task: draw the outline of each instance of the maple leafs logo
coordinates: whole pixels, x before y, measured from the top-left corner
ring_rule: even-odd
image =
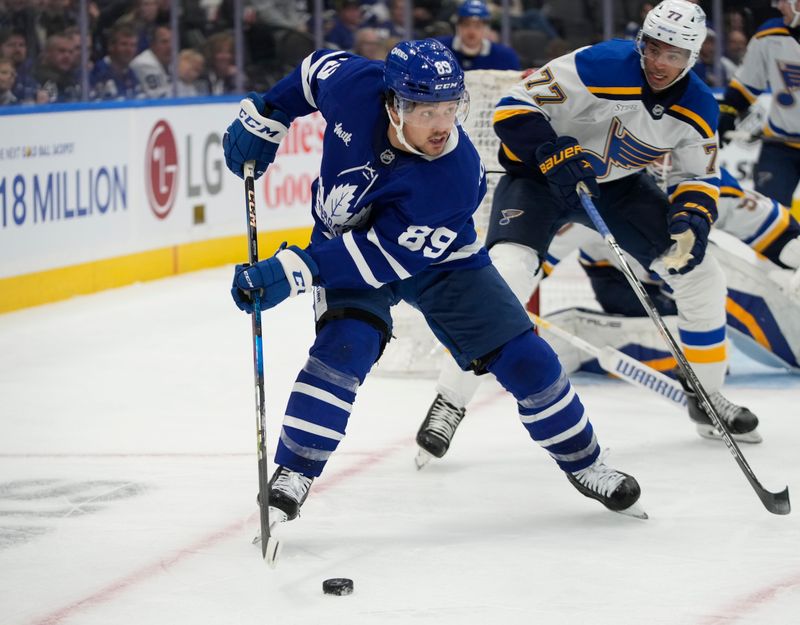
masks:
[[[316,198],[317,214],[327,226],[331,232],[338,235],[346,231],[359,226],[367,217],[371,208],[371,203],[354,213],[352,209],[358,188],[356,184],[346,184],[334,185],[325,198],[324,185],[320,177]]]
[[[358,186],[350,184],[343,184],[341,185],[335,185],[326,198],[324,207],[330,215],[337,217],[343,216],[348,212]]]

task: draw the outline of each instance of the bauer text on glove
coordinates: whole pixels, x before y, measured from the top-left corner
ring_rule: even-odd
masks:
[[[540,170],[546,177],[552,194],[573,210],[582,210],[582,205],[576,190],[578,184],[583,182],[591,196],[599,196],[599,188],[593,168],[586,158],[580,145],[574,137],[560,136],[553,142],[546,142],[537,147],[536,154]]]

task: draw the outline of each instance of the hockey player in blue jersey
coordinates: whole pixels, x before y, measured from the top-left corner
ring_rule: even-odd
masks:
[[[463,70],[520,70],[519,58],[514,50],[507,46],[491,41],[487,36],[491,14],[485,3],[481,0],[465,0],[459,7],[456,13],[457,19],[455,36],[442,37],[438,39],[452,51]]]
[[[741,65],[730,82],[720,105],[719,135],[723,146],[729,139],[727,133],[734,128],[736,118],[744,116],[761,93],[771,89],[773,95],[763,132],[764,139],[754,171],[755,190],[791,208],[794,194],[800,180],[800,0],[778,0],[772,2],[781,12],[783,17],[769,20],[763,24],[751,39]]]
[[[269,166],[292,119],[319,110],[327,121],[319,176],[312,186],[314,228],[308,248],[289,247],[253,266],[236,266],[231,294],[242,311],[252,311],[251,292],[261,290],[264,310],[290,297],[313,290],[317,336],[289,397],[275,459],[277,468],[271,479],[269,504],[276,520],[295,519],[312,485],[343,437],[358,390],[392,333],[391,306],[402,299],[416,306],[461,367],[478,372],[490,371],[517,399],[519,415],[529,436],[545,448],[580,493],[598,500],[612,510],[643,515],[637,503],[641,489],[634,478],[605,465],[589,418],[551,348],[535,334],[525,311],[500,277],[475,232],[472,215],[485,192],[485,174],[477,152],[457,122],[468,104],[463,74],[449,50],[434,40],[400,42],[382,63],[339,51],[317,51],[264,95],[250,94],[222,140],[229,169],[241,177],[244,163],[254,159],[259,176]]]
[[[710,90],[691,71],[707,32],[702,8],[685,0],[664,0],[648,13],[636,41],[610,40],[557,58],[513,87],[495,108],[494,128],[501,141],[499,159],[506,171],[495,190],[486,244],[495,265],[522,302],[526,302],[541,278],[540,266],[555,234],[565,223],[578,222],[592,227],[575,189],[582,182],[593,193],[596,206],[623,249],[662,277],[672,289],[679,312],[679,336],[685,355],[705,388],[721,407],[721,392],[727,361],[724,273],[714,258],[705,254],[709,231],[717,215],[720,182],[717,164],[717,104]],[[417,441],[423,451],[439,458],[446,452],[475,382],[447,362],[439,379],[436,396],[418,432]],[[733,434],[746,434],[756,429],[758,420],[749,410],[726,410],[724,419]],[[644,169],[668,152],[672,155],[668,194],[662,191]],[[712,421],[691,393],[689,417],[706,425]]]

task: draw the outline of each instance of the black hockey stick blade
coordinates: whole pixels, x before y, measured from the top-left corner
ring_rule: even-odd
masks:
[[[766,509],[770,512],[777,515],[788,515],[791,511],[791,507],[788,486],[778,493],[774,493],[767,490],[757,483],[753,484],[756,492]]]

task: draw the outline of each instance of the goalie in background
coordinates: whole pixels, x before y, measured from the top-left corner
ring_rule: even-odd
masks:
[[[720,106],[719,134],[722,146],[730,140],[726,133],[733,130],[737,119],[744,118],[761,93],[771,89],[773,95],[766,122],[762,130],[763,136],[771,140],[763,142],[754,170],[755,190],[791,208],[794,194],[800,180],[800,47],[800,0],[773,0],[773,6],[780,10],[782,17],[769,20],[763,24],[751,39],[741,64],[727,88]]]
[[[244,163],[254,159],[258,176],[271,164],[292,119],[319,111],[327,121],[319,177],[312,183],[313,232],[305,250],[293,245],[252,266],[236,266],[231,293],[240,310],[253,311],[252,292],[261,291],[261,308],[271,308],[291,296],[313,291],[317,335],[290,395],[275,456],[277,468],[270,481],[270,518],[287,521],[297,517],[315,478],[320,475],[344,436],[358,390],[393,332],[390,308],[402,299],[420,310],[436,336],[465,370],[490,371],[517,399],[518,413],[529,436],[549,453],[572,485],[582,494],[597,500],[611,510],[645,517],[637,502],[641,493],[636,479],[605,464],[592,424],[551,347],[535,333],[526,311],[493,266],[485,248],[478,241],[472,217],[486,190],[485,172],[477,152],[458,122],[469,106],[463,74],[450,50],[432,39],[397,43],[384,62],[368,60],[343,51],[318,50],[265,94],[249,94],[223,140],[227,166],[241,177]]]
[[[671,289],[680,312],[678,330],[684,353],[732,434],[745,435],[756,430],[759,421],[751,411],[731,404],[720,393],[727,367],[726,296],[724,273],[714,258],[705,254],[711,224],[716,220],[720,183],[717,165],[717,104],[711,91],[691,70],[706,34],[706,16],[700,7],[684,0],[664,0],[647,14],[636,41],[611,40],[554,59],[516,85],[498,102],[492,124],[501,141],[499,159],[505,170],[495,190],[486,244],[495,265],[521,301],[526,302],[542,277],[541,267],[555,233],[566,223],[577,222],[592,227],[575,189],[584,184],[620,246],[643,266],[663,277]],[[437,385],[437,395],[416,437],[421,450],[441,458],[478,382],[459,371],[447,359]],[[662,191],[644,168],[670,152],[673,158],[668,194]],[[707,425],[712,422],[692,393],[687,393],[691,421]]]

